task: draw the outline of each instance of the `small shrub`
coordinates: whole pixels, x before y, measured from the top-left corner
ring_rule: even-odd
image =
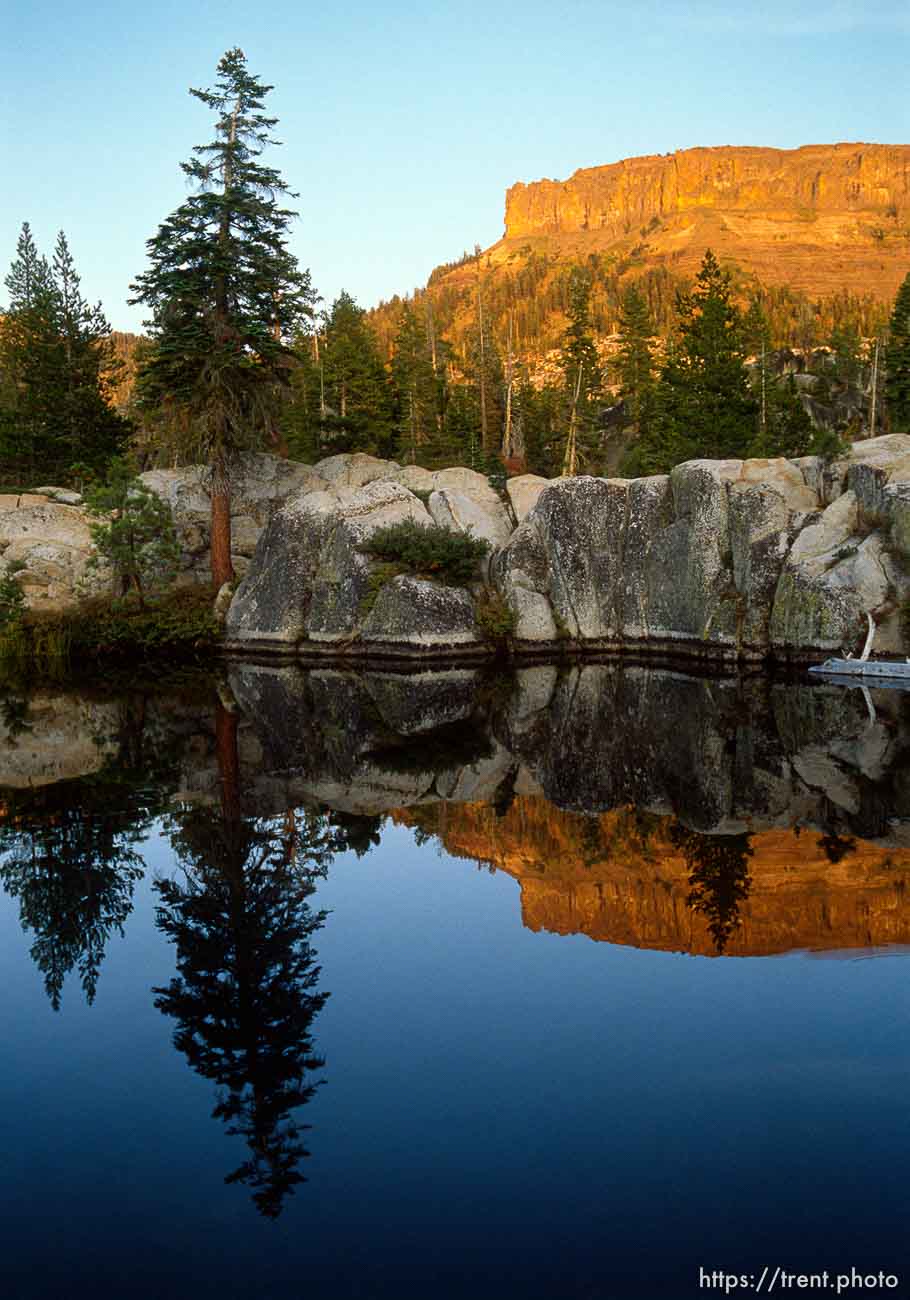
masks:
[[[26,567],[23,561],[11,561],[0,578],[0,632],[5,634],[21,626],[25,610],[25,597],[16,576]]]
[[[448,585],[463,586],[476,579],[479,564],[491,549],[486,541],[437,525],[421,525],[411,519],[379,529],[359,547],[360,551],[387,562],[402,565],[401,572],[408,572],[433,578]]]
[[[809,443],[808,454],[818,456],[826,463],[831,463],[848,455],[851,448],[851,441],[842,434],[832,430],[819,428],[815,430]]]
[[[361,621],[367,618],[373,607],[382,588],[396,577],[408,571],[401,563],[384,562],[375,566],[368,578],[368,589],[366,595],[361,599],[359,610]]]
[[[899,616],[901,634],[905,651],[910,655],[910,595],[901,602]]]
[[[500,647],[505,646],[514,634],[517,623],[516,615],[508,602],[500,592],[493,588],[486,588],[477,601],[475,617],[478,627],[485,638]]]
[[[113,460],[105,484],[86,492],[86,505],[88,512],[103,521],[91,526],[91,535],[99,554],[89,562],[89,568],[110,567],[124,596],[132,587],[136,591],[140,607],[144,607],[147,592],[170,584],[176,574],[180,553],[169,506],[142,483],[122,460]]]

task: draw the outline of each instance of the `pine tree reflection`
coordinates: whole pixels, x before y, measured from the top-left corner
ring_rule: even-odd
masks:
[[[829,862],[836,864],[841,861],[843,857],[856,851],[857,845],[856,839],[851,836],[842,836],[835,830],[830,830],[818,838],[818,845],[824,851]]]
[[[671,842],[683,852],[689,872],[690,891],[687,901],[692,910],[705,916],[717,954],[723,954],[734,931],[741,924],[740,905],[748,896],[751,886],[747,860],[753,856],[749,834],[711,836],[694,831],[676,822],[668,829]]]
[[[178,974],[166,988],[156,988],[156,1006],[178,1021],[173,1040],[195,1070],[224,1089],[212,1113],[248,1142],[249,1156],[225,1181],[249,1185],[259,1212],[274,1219],[281,1213],[286,1196],[304,1179],[296,1166],[309,1154],[300,1138],[308,1127],[297,1124],[291,1113],[311,1099],[318,1085],[311,1076],[325,1064],[314,1051],[310,1026],[329,995],[316,989],[320,972],[310,940],[326,915],[310,906],[310,898],[344,839],[323,817],[292,812],[280,819],[241,816],[235,718],[219,703],[216,724],[222,791],[220,808],[190,807],[174,817],[171,837],[184,877],[155,883],[161,900],[156,923],[176,945]]]
[[[145,868],[138,847],[168,796],[169,756],[147,732],[144,700],[128,699],[120,702],[116,734],[97,738],[99,744],[114,743],[116,755],[90,776],[39,786],[4,790],[0,811],[0,884],[19,902],[21,925],[35,934],[30,954],[44,977],[45,988],[54,1010],[60,1009],[64,980],[71,970],[77,970],[88,1004],[94,1001],[106,946],[113,932],[121,934],[132,907],[133,891]],[[17,713],[18,733],[29,729],[27,710]]]

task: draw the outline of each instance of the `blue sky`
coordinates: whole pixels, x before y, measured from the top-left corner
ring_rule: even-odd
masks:
[[[6,275],[22,220],[29,220],[41,248],[50,253],[57,229],[65,229],[88,297],[101,299],[114,328],[139,328],[142,311],[126,306],[130,280],[145,266],[145,242],[187,194],[178,163],[211,137],[212,116],[186,90],[211,85],[220,54],[239,44],[253,73],[276,87],[268,102],[284,144],[269,159],[300,194],[291,247],[328,303],[344,287],[365,307],[423,283],[433,266],[501,236],[504,192],[513,181],[566,177],[579,167],[699,145],[748,144],[782,147],[841,140],[910,143],[910,105],[906,93],[910,16],[906,3],[763,4],[550,2],[368,4],[355,0],[339,7],[226,0],[161,0],[149,5],[79,0],[6,0],[4,48],[0,52],[0,274]]]

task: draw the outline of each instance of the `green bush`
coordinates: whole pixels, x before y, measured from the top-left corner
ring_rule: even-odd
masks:
[[[901,633],[903,641],[904,649],[910,656],[910,597],[906,597],[901,603],[899,615]]]
[[[483,636],[494,644],[500,647],[505,646],[514,634],[517,623],[516,615],[504,596],[495,588],[486,588],[477,601],[476,610],[476,622]]]
[[[358,549],[385,562],[402,565],[400,572],[408,572],[433,578],[447,585],[464,586],[478,577],[478,566],[491,548],[486,541],[437,525],[421,525],[411,519],[376,530]]]

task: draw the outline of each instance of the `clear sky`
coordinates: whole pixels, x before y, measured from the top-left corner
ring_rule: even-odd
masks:
[[[58,229],[65,229],[88,298],[101,299],[114,328],[139,329],[142,311],[126,306],[130,281],[145,265],[145,241],[187,194],[178,163],[212,137],[212,116],[186,89],[212,85],[219,57],[230,46],[243,48],[250,71],[276,88],[268,100],[284,144],[267,158],[300,195],[291,246],[327,303],[344,287],[365,307],[424,283],[432,267],[502,235],[504,190],[515,181],[566,177],[579,167],[699,145],[744,144],[784,147],[839,140],[910,143],[910,100],[907,95],[910,10],[906,0],[801,6],[788,1],[768,3],[578,0],[481,3],[471,0],[307,5],[299,0],[159,0],[149,5],[110,0],[4,0],[4,40],[0,58],[0,274],[5,275],[24,219],[49,255]]]

